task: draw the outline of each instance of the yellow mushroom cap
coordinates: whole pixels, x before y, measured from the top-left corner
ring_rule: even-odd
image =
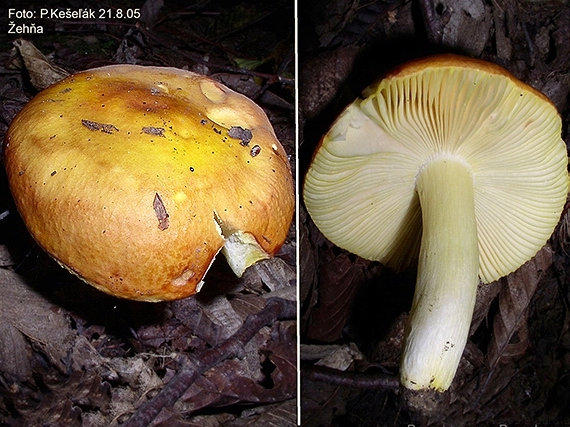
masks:
[[[307,209],[318,228],[336,245],[367,259],[377,260],[397,268],[404,267],[417,259],[421,236],[421,213],[416,187],[416,179],[420,170],[434,158],[451,156],[467,164],[472,174],[480,262],[479,275],[483,282],[489,282],[512,272],[533,256],[547,241],[558,221],[568,193],[567,152],[561,136],[561,121],[556,109],[544,95],[518,80],[496,65],[455,55],[442,55],[418,60],[395,70],[378,83],[365,90],[364,97],[348,106],[323,138],[315,154],[304,183],[304,199]]]
[[[14,119],[6,136],[3,155],[11,189],[19,211],[33,237],[56,260],[90,284],[112,295],[138,300],[157,301],[181,298],[195,293],[217,253],[222,249],[237,275],[258,260],[273,255],[284,242],[292,219],[294,204],[292,177],[288,159],[264,112],[250,100],[206,76],[172,68],[115,65],[85,71],[66,78],[38,94]]]

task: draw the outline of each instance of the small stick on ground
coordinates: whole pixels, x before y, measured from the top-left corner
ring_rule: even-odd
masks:
[[[314,381],[324,382],[329,384],[360,389],[377,389],[394,390],[399,389],[400,385],[398,378],[393,375],[385,373],[372,373],[346,372],[322,366],[310,366],[302,369],[303,374],[303,378]]]

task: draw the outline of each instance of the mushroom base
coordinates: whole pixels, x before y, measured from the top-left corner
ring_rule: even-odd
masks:
[[[473,181],[469,166],[459,159],[452,157],[441,157],[430,162],[421,169],[417,177],[416,186],[422,211],[422,236],[416,288],[408,326],[401,368],[401,382],[407,388],[416,390],[431,389],[442,391],[448,389],[455,375],[467,339],[475,302],[478,282],[479,258],[473,188]]]

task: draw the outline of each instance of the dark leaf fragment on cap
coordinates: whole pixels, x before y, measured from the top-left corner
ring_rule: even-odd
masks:
[[[169,227],[169,216],[167,212],[163,202],[160,197],[158,193],[155,193],[155,195],[153,203],[153,207],[156,215],[159,222],[159,229],[163,231]]]

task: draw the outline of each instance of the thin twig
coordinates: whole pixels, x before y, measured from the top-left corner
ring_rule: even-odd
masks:
[[[329,384],[360,389],[378,389],[395,390],[399,388],[400,384],[398,378],[394,375],[383,373],[346,372],[322,366],[314,365],[302,368],[302,377],[309,380],[324,382]]]
[[[121,426],[126,427],[147,427],[156,418],[163,408],[172,407],[184,394],[199,376],[228,358],[235,357],[242,353],[244,347],[259,331],[262,327],[273,324],[276,320],[296,318],[296,305],[294,301],[290,301],[279,298],[270,298],[263,309],[259,312],[248,316],[239,330],[219,346],[208,350],[196,357],[190,358],[179,371],[154,398],[142,404],[128,421]]]
[[[266,80],[265,84],[253,94],[251,98],[255,100],[264,94],[270,86],[278,82],[276,77],[282,75],[292,59],[294,58],[294,50],[292,47],[281,63],[278,69],[275,77]]]
[[[280,83],[287,86],[293,86],[295,82],[295,78],[290,78],[279,75],[267,73],[235,67],[228,66],[220,63],[216,63],[212,61],[206,60],[198,55],[192,55],[191,53],[181,50],[175,46],[173,46],[169,43],[165,43],[161,38],[141,27],[137,29],[150,39],[160,44],[165,48],[174,52],[177,54],[194,62],[205,66],[211,69],[213,68],[220,71],[231,73],[248,75]]]

